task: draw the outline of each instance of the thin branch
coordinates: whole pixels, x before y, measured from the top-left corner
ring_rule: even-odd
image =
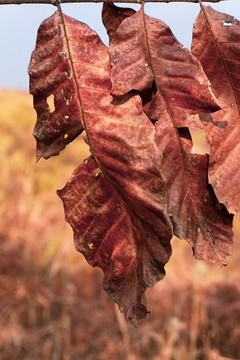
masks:
[[[21,4],[51,4],[53,5],[57,2],[54,0],[0,0],[0,5],[8,4],[12,4],[16,5]],[[110,0],[59,0],[58,2],[62,4],[65,3],[73,3],[90,2],[94,3],[103,2],[107,2]],[[161,2],[165,3],[176,2],[185,2],[198,3],[198,0],[145,0],[145,2]],[[142,3],[142,0],[117,0],[113,2],[120,3]],[[227,1],[225,0],[203,0],[201,1],[206,2],[217,3],[223,1]]]

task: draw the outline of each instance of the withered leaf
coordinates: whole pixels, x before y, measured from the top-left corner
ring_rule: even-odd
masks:
[[[105,27],[107,31],[109,38],[110,42],[111,41],[117,30],[122,21],[127,17],[134,15],[136,11],[130,8],[124,8],[115,6],[112,2],[105,2],[103,3],[102,16],[102,20]]]
[[[117,95],[122,95],[133,89],[141,91],[150,88],[154,80],[158,88],[157,99],[153,100],[157,105],[159,103],[158,98],[160,89],[166,104],[171,107],[172,113],[176,112],[179,118],[179,112],[185,109],[188,113],[209,112],[219,110],[220,108],[210,88],[210,84],[202,69],[200,62],[186,49],[176,40],[169,27],[161,21],[146,15],[142,7],[136,14],[123,20],[109,46],[112,68],[112,94]],[[160,103],[158,112],[161,112]]]
[[[222,110],[212,114],[200,116],[205,130],[207,139],[210,145],[209,174],[209,179],[220,202],[226,206],[229,212],[240,215],[240,168],[239,164],[240,160],[240,22],[231,16],[216,11],[209,7],[203,7],[195,23],[193,33],[192,51],[202,64],[203,68],[212,84],[212,89],[222,108]]]
[[[30,76],[30,92],[34,97],[34,107],[37,113],[37,122],[33,132],[37,142],[37,151],[36,156],[38,161],[42,157],[47,159],[53,155],[57,155],[70,142],[83,131],[83,126],[81,110],[78,98],[78,93],[73,74],[72,66],[62,25],[58,16],[52,16],[40,25],[37,38],[36,49],[33,51],[28,71]],[[50,100],[53,103],[50,109]]]
[[[144,301],[144,293],[165,275],[164,267],[171,254],[170,240],[173,234],[185,239],[191,244],[196,258],[227,265],[231,253],[232,237],[232,217],[218,201],[208,180],[208,155],[191,154],[192,144],[189,127],[200,127],[196,114],[200,114],[211,147],[210,162],[210,173],[212,185],[226,206],[237,213],[239,204],[239,194],[233,202],[232,195],[221,195],[223,184],[239,187],[239,155],[239,92],[239,23],[232,18],[213,13],[208,9],[200,14],[196,24],[193,48],[199,60],[179,43],[165,24],[144,14],[143,5],[140,11],[115,7],[111,2],[103,5],[103,20],[110,37],[111,64],[108,50],[96,33],[87,26],[63,14],[60,10],[40,25],[36,46],[29,65],[30,87],[38,117],[34,132],[37,143],[37,158],[55,155],[84,130],[91,153],[90,157],[76,169],[64,188],[57,192],[64,204],[66,219],[73,228],[75,245],[91,265],[100,267],[104,273],[104,288],[134,325],[148,313]],[[225,71],[222,85],[218,87],[221,75],[213,76],[214,66]],[[227,129],[222,151],[218,149],[223,130]],[[225,32],[219,28],[220,21],[231,25]],[[226,170],[231,157],[234,162],[233,170]],[[212,82],[213,92],[203,67]],[[212,41],[209,50],[206,38]]]
[[[77,250],[83,253],[90,265],[100,267],[104,272],[104,288],[109,294],[111,300],[119,304],[121,311],[125,312],[127,318],[135,324],[147,314],[146,307],[141,303],[143,295],[147,287],[152,286],[165,275],[164,264],[168,261],[171,251],[166,231],[161,226],[162,234],[159,226],[160,222],[156,215],[152,213],[152,222],[141,219],[148,213],[147,209],[140,210],[138,205],[129,204],[125,203],[109,179],[102,174],[96,161],[91,157],[85,163],[75,170],[71,178],[64,189],[57,191],[63,201],[67,220],[71,225],[74,231],[74,240]],[[159,234],[164,241],[159,241]]]
[[[158,165],[161,154],[155,143],[155,128],[143,111],[140,96],[130,94],[115,100],[110,94],[111,86],[110,75],[111,71],[108,50],[96,34],[84,24],[57,12],[43,23],[42,29],[55,34],[57,41],[59,36],[66,39],[61,41],[67,45],[64,49],[68,54],[78,102],[77,114],[86,133],[92,156],[86,163],[76,170],[64,189],[58,192],[64,203],[66,218],[73,228],[76,248],[84,254],[91,265],[101,267],[105,274],[104,286],[113,301],[117,302],[126,315],[134,324],[148,313],[142,301],[146,288],[151,286],[164,276],[164,266],[171,254],[172,225],[163,199],[164,177]],[[46,36],[43,31],[39,37],[35,53],[36,59],[39,46]],[[48,132],[42,140],[48,140]],[[52,83],[47,91],[52,91]],[[58,85],[61,93],[61,81]]]
[[[207,157],[189,153],[192,149],[185,145],[177,130],[178,126],[189,126],[193,123],[189,114],[216,111],[219,107],[209,85],[209,81],[204,73],[198,60],[187,50],[182,48],[166,25],[160,21],[145,15],[142,7],[139,12],[123,21],[110,44],[110,49],[112,68],[113,93],[119,95],[127,92],[132,89],[141,90],[151,87],[153,80],[156,86],[156,93],[150,104],[147,114],[151,119],[158,120],[155,124],[156,132],[156,141],[158,148],[162,154],[159,164],[165,177],[166,191],[166,202],[168,206],[168,210],[172,215],[172,220],[175,235],[188,241],[194,249],[195,257],[223,264],[227,263],[230,257],[232,240],[231,218],[220,206],[216,206],[214,194],[207,181]],[[128,56],[124,57],[125,52]]]

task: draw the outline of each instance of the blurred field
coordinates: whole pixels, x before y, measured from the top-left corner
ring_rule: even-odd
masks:
[[[63,187],[73,171],[87,154],[87,149],[82,139],[77,139],[58,156],[35,164],[35,141],[31,135],[36,117],[35,113],[32,109],[32,99],[30,95],[11,91],[0,91],[0,177],[1,181],[0,208],[0,360],[207,360],[240,359],[240,265],[239,224],[235,225],[236,236],[232,259],[226,268],[195,261],[190,248],[186,243],[177,239],[173,239],[173,256],[166,268],[167,272],[165,279],[147,292],[148,304],[151,313],[137,329],[126,323],[122,316],[101,289],[102,273],[97,269],[91,269],[82,256],[74,250],[71,228],[64,221],[62,204],[55,191]]]

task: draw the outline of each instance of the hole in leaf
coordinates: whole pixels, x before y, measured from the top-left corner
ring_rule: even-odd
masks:
[[[72,100],[72,94],[69,98],[65,96],[64,89],[63,88],[61,89],[62,95],[62,96],[67,106],[69,105]],[[68,73],[66,72],[65,72],[66,74]]]
[[[67,59],[67,52],[65,51],[61,51],[60,54],[64,56],[65,59]]]
[[[64,135],[64,139],[67,139],[69,135],[67,133],[65,134]]]
[[[156,124],[158,120],[154,119],[150,119],[150,120],[155,127],[155,123]]]
[[[69,73],[65,71],[64,74],[66,74],[66,77],[67,75],[68,79],[72,79],[72,75],[73,75],[71,71],[70,70],[70,74],[68,74]]]
[[[52,114],[55,110],[54,101],[54,96],[53,94],[51,95],[47,98],[47,103],[50,111]]]
[[[228,26],[232,26],[233,24],[232,25],[231,21],[224,21],[223,19],[223,26],[226,26],[224,27]]]
[[[189,129],[191,134],[193,145],[191,152],[191,153],[200,154],[205,154],[205,153],[209,154],[209,146],[207,142],[206,143],[205,135],[204,131],[199,130],[195,129]]]
[[[64,116],[65,119],[69,119],[69,116],[67,115]]]
[[[191,140],[191,135],[188,128],[186,127],[182,127],[177,129],[180,137],[183,138],[188,139],[186,140]]]

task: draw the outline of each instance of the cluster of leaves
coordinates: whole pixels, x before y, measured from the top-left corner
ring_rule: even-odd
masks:
[[[201,5],[201,11],[194,25],[192,51],[183,48],[166,24],[145,14],[143,5],[137,13],[131,9],[118,8],[111,3],[104,3],[103,8],[103,21],[110,38],[109,48],[104,45],[96,33],[85,24],[63,14],[59,6],[57,12],[40,25],[35,49],[32,55],[29,68],[31,93],[34,97],[34,106],[38,116],[34,134],[37,141],[37,159],[50,157],[58,154],[70,142],[85,130],[85,137],[92,155],[76,169],[64,188],[57,192],[64,204],[66,219],[73,228],[76,249],[83,253],[90,265],[100,267],[104,272],[104,287],[112,301],[116,302],[129,320],[135,324],[148,313],[144,298],[145,290],[164,277],[164,267],[171,255],[171,240],[173,235],[188,241],[192,247],[195,258],[206,260],[223,265],[227,264],[231,254],[232,236],[232,214],[239,215],[240,193],[239,155],[240,143],[240,69],[239,64],[240,44],[240,23],[232,17]],[[210,155],[193,154],[190,128],[203,129],[210,148]],[[51,96],[54,96],[54,108],[49,105]]]

